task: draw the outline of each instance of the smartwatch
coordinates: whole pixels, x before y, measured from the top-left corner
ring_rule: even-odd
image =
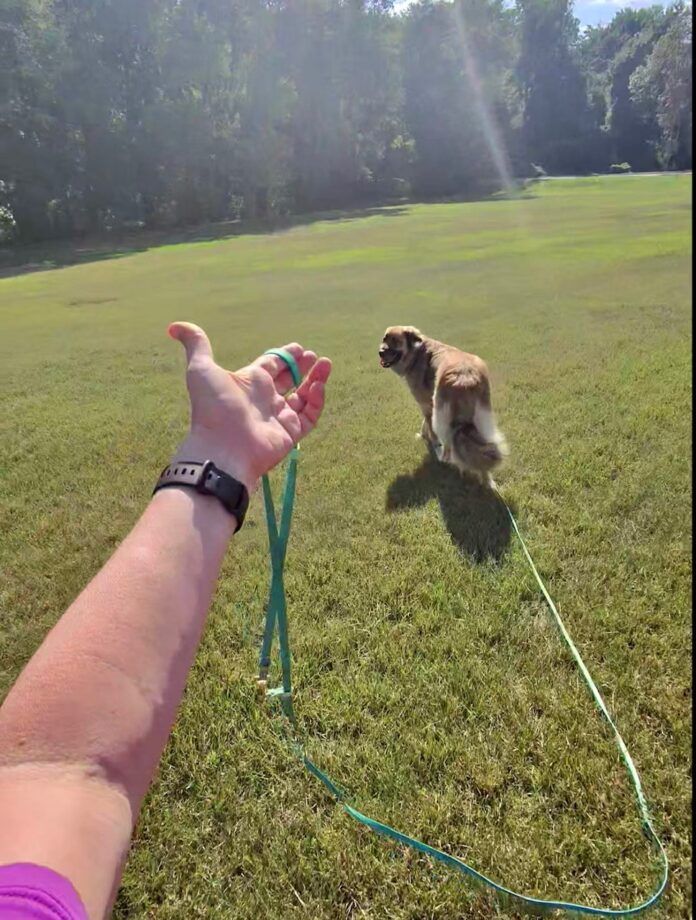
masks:
[[[211,460],[201,461],[189,461],[183,460],[164,468],[153,490],[153,495],[162,488],[173,487],[190,487],[201,494],[213,496],[218,499],[229,513],[235,516],[237,523],[236,532],[242,527],[249,503],[249,494],[245,485],[218,468]]]

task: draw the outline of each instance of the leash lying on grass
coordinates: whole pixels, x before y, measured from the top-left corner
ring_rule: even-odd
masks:
[[[343,791],[318,767],[308,758],[298,740],[293,739],[292,748],[308,771],[319,780],[352,818],[375,831],[424,854],[464,874],[525,909],[540,912],[559,910],[592,916],[627,917],[636,915],[655,905],[663,894],[668,881],[669,867],[666,852],[651,823],[648,806],[637,769],[604,701],[568,631],[535,565],[512,512],[496,485],[495,491],[506,510],[530,567],[565,642],[569,649],[598,708],[610,727],[633,788],[644,832],[657,852],[660,863],[660,880],[650,897],[636,906],[622,909],[602,908],[562,901],[536,898],[514,891],[484,875],[458,858],[398,831],[361,813],[349,804]],[[287,623],[287,610],[283,574],[293,511],[299,450],[296,446],[289,455],[282,498],[281,516],[278,524],[268,476],[263,477],[263,491],[271,560],[271,584],[261,651],[257,686],[260,699],[277,698],[293,731],[297,727],[292,698],[291,661]],[[273,639],[277,628],[283,682],[278,688],[267,689]],[[268,352],[281,357],[288,365],[296,387],[300,381],[299,371],[293,357],[281,349],[273,349]]]

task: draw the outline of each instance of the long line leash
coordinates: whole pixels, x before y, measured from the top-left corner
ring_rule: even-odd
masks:
[[[542,912],[559,910],[592,916],[623,917],[634,916],[657,904],[665,889],[669,875],[669,866],[666,852],[653,826],[638,771],[618,729],[594,681],[568,631],[534,563],[511,509],[496,486],[495,491],[506,510],[528,563],[560,631],[600,712],[610,727],[633,788],[644,832],[659,856],[660,880],[648,898],[636,906],[618,909],[597,907],[558,900],[535,898],[515,891],[491,879],[460,859],[401,832],[360,812],[349,803],[343,790],[308,758],[298,740],[293,740],[293,749],[308,771],[319,780],[352,818],[374,831],[433,858],[525,908]],[[283,574],[294,504],[299,447],[289,454],[282,497],[281,517],[278,524],[270,483],[267,476],[263,476],[263,491],[271,560],[271,582],[261,649],[257,687],[259,698],[277,698],[292,728],[298,728],[292,700],[291,659],[288,634],[287,611]],[[280,686],[268,689],[268,679],[274,635],[277,630],[282,680]],[[291,355],[279,348],[269,352],[282,358],[288,366],[296,386],[300,383],[299,369]]]

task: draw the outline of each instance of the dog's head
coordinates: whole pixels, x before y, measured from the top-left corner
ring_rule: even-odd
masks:
[[[379,358],[382,367],[392,369],[398,373],[403,373],[408,369],[415,354],[423,345],[423,337],[419,330],[412,326],[392,326],[387,329],[383,337],[379,350]]]

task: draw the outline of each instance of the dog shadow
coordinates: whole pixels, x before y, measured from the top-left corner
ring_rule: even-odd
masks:
[[[506,510],[496,494],[473,477],[462,474],[448,465],[440,463],[430,452],[414,472],[397,476],[387,489],[386,509],[389,513],[422,506],[433,498],[437,498],[444,523],[455,546],[474,561],[500,560],[511,540],[511,524]]]

